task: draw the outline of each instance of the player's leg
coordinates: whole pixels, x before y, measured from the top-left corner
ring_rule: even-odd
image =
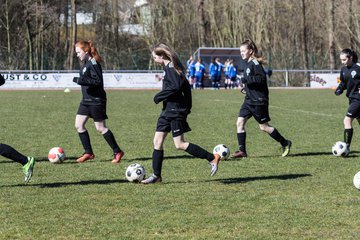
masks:
[[[152,157],[152,162],[153,174],[148,178],[142,181],[142,183],[147,184],[162,182],[162,175],[161,177],[162,171],[162,165],[164,157],[164,155],[163,144],[165,140],[168,133],[167,131],[165,132],[160,132],[156,131],[154,136],[153,143],[154,147]]]
[[[113,151],[114,159],[113,157],[112,163],[120,163],[121,160],[124,155],[124,153],[120,148],[111,130],[106,127],[106,120],[102,120],[100,121],[96,121],[94,122],[96,130],[100,133],[101,133],[104,138]]]
[[[290,150],[292,143],[291,141],[284,138],[277,129],[271,126],[270,126],[268,122],[263,123],[259,124],[260,129],[265,132],[269,134],[270,137],[281,144],[282,148],[282,155],[283,157],[287,156],[290,152]]]
[[[351,143],[353,135],[353,130],[352,123],[354,119],[354,118],[346,116],[345,116],[343,121],[344,125],[344,141],[348,146],[349,149],[351,144]]]
[[[242,116],[237,118],[236,126],[237,128],[237,134],[238,146],[238,150],[234,152],[233,156],[231,157],[236,158],[242,158],[247,156],[246,147],[246,133],[245,126],[248,119],[249,118],[245,117]]]
[[[191,155],[198,158],[205,159],[208,161],[211,167],[211,176],[215,175],[218,169],[218,165],[220,161],[220,156],[217,154],[213,154],[207,151],[201,147],[195,144],[185,141],[184,136],[184,134],[183,134],[173,137],[173,139],[175,146],[178,150],[183,150],[185,151]]]
[[[33,174],[33,169],[35,164],[35,160],[33,157],[29,157],[25,156],[16,150],[12,147],[8,145],[0,143],[0,155],[7,158],[19,163],[23,166],[23,171],[25,175],[25,183],[29,182]]]
[[[85,125],[89,118],[89,117],[90,116],[77,114],[75,120],[75,127],[77,131],[84,150],[84,154],[75,161],[80,162],[78,163],[84,162],[95,157],[93,153],[93,150],[91,144],[90,137],[86,128],[85,129]]]

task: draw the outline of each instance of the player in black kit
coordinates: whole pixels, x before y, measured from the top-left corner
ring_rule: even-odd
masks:
[[[25,175],[25,180],[24,178],[25,184],[29,182],[33,174],[33,171],[35,163],[35,159],[32,157],[27,157],[20,153],[12,147],[6,144],[0,143],[0,155],[7,158],[19,163],[23,166],[22,168],[23,172]],[[4,84],[5,80],[1,74],[0,75],[0,86]]]
[[[344,125],[344,141],[349,149],[350,151],[350,146],[353,134],[353,130],[352,123],[354,119],[357,119],[360,124],[360,70],[360,66],[357,62],[358,58],[357,54],[351,49],[343,49],[340,54],[340,59],[343,66],[340,72],[340,83],[337,88],[335,92],[337,96],[342,94],[346,88],[346,95],[349,100],[349,106],[346,114],[343,121]]]
[[[167,45],[163,43],[159,43],[152,48],[152,57],[155,62],[163,66],[165,74],[163,78],[162,90],[154,96],[154,102],[157,104],[163,101],[163,106],[162,111],[158,119],[156,130],[153,142],[154,144],[154,148],[152,158],[152,164],[154,173],[148,178],[142,181],[142,183],[147,184],[160,182],[162,181],[161,172],[164,155],[163,144],[167,135],[171,130],[175,147],[180,150],[183,150],[196,157],[208,160],[211,166],[211,177],[217,172],[220,159],[220,155],[210,153],[199,146],[185,141],[184,133],[191,131],[191,130],[187,122],[187,117],[190,112],[192,105],[191,89],[189,83],[186,78],[186,71],[175,52]]]
[[[292,142],[286,139],[279,133],[277,129],[269,125],[270,118],[269,113],[269,92],[267,84],[267,80],[265,72],[262,66],[263,59],[259,55],[258,50],[254,42],[250,40],[245,40],[240,46],[240,51],[242,59],[246,61],[246,65],[242,82],[243,84],[241,90],[245,89],[246,95],[244,101],[241,107],[237,121],[237,134],[239,149],[233,154],[233,158],[242,158],[247,156],[246,147],[246,136],[245,125],[247,120],[253,116],[258,123],[261,130],[267,133],[275,140],[281,144],[282,148],[282,156],[284,157],[289,154]]]
[[[106,112],[106,104],[107,100],[104,88],[102,69],[100,63],[101,59],[96,49],[91,41],[80,41],[75,44],[75,49],[77,56],[83,64],[80,70],[80,77],[74,77],[73,81],[81,86],[82,95],[83,97],[77,112],[75,121],[75,125],[85,152],[82,156],[75,160],[80,163],[84,162],[95,157],[92,148],[89,135],[85,125],[89,118],[93,118],[95,125],[97,131],[101,133],[113,151],[114,157],[112,161],[114,163],[119,163],[124,154],[124,153],[119,147],[112,132],[107,128],[105,120],[108,118]]]

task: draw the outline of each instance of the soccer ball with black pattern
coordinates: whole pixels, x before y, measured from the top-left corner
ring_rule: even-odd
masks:
[[[52,163],[62,163],[65,159],[65,154],[64,150],[60,147],[53,147],[55,148],[51,148],[48,154],[48,160]]]
[[[230,150],[226,145],[222,144],[219,144],[215,146],[213,150],[213,154],[217,154],[220,155],[220,159],[222,160],[226,160],[229,156],[230,154]]]
[[[129,165],[126,170],[125,175],[128,181],[133,182],[138,182],[142,181],[145,177],[146,172],[144,167],[141,165],[137,163],[135,163],[130,165]]]
[[[349,155],[349,149],[346,143],[344,142],[339,141],[335,143],[332,147],[332,152],[334,156],[343,157],[345,157]]]

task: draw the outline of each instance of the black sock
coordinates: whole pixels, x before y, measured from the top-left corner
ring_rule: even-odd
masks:
[[[115,154],[121,151],[121,150],[118,145],[113,134],[109,129],[107,132],[103,134],[103,136],[109,145],[113,150],[114,155]]]
[[[348,144],[350,146],[352,140],[353,132],[353,128],[349,128],[351,129],[344,129],[344,142]]]
[[[213,160],[214,160],[214,155],[211,153],[210,153],[199,146],[191,143],[189,143],[189,145],[185,151],[193,156],[203,159],[207,159],[209,162]]]
[[[237,133],[237,135],[239,150],[240,150],[244,152],[246,152],[246,132],[241,132],[243,133]]]
[[[152,165],[154,173],[155,176],[161,177],[161,173],[163,160],[164,156],[164,151],[162,150],[158,150],[154,149],[153,151],[152,160]]]
[[[23,165],[25,165],[28,161],[27,157],[20,153],[16,150],[10,146],[5,144],[0,144],[0,155],[12,160],[19,163]]]
[[[273,139],[280,143],[283,147],[287,146],[288,143],[286,139],[278,132],[276,128],[274,128],[273,132],[269,134]]]
[[[82,144],[85,151],[85,153],[90,153],[92,154],[93,152],[88,131],[84,131],[86,132],[79,133],[79,136]]]

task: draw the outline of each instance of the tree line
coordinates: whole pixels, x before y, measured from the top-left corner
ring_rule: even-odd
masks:
[[[108,70],[127,69],[152,69],[156,68],[150,57],[149,47],[160,41],[166,42],[174,47],[184,61],[199,47],[237,47],[246,38],[252,38],[260,48],[270,67],[274,69],[339,69],[338,53],[343,47],[358,50],[360,39],[360,5],[358,0],[238,0],[149,0],[145,1],[127,0],[0,0],[0,68],[8,70],[68,70],[77,69],[79,64],[75,57],[74,44],[77,40],[93,40],[103,59],[103,68]],[[92,19],[91,23],[79,24],[76,13],[86,14]],[[137,35],[130,31],[131,26],[135,26],[143,32]]]

